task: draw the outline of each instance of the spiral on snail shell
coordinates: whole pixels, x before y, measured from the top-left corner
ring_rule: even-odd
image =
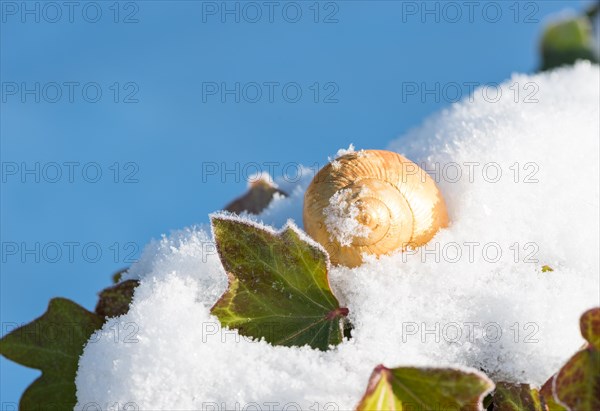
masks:
[[[394,251],[421,246],[428,242],[440,228],[447,226],[448,218],[445,203],[438,188],[432,178],[416,164],[397,153],[381,150],[364,150],[343,155],[331,162],[318,172],[308,187],[304,197],[303,218],[305,231],[314,239],[326,248],[333,264],[354,267],[362,263],[364,253],[380,256]]]

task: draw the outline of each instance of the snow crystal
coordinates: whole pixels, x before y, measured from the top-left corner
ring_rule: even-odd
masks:
[[[351,143],[347,149],[342,148],[337,151],[335,156],[334,157],[328,156],[328,160],[331,164],[333,169],[337,170],[341,167],[341,163],[338,160],[339,158],[348,154],[354,153],[356,152],[355,148],[356,147],[352,144]],[[356,154],[360,157],[364,155],[364,150],[361,150]]]
[[[387,366],[460,366],[483,370],[493,378],[542,384],[582,345],[577,319],[586,309],[599,304],[599,163],[600,73],[597,66],[583,63],[533,76],[515,75],[501,86],[501,98],[493,103],[481,90],[431,118],[389,146],[424,167],[438,183],[448,206],[451,224],[423,248],[376,259],[371,257],[357,269],[333,268],[330,273],[331,286],[343,305],[349,308],[354,328],[351,339],[326,352],[303,348],[276,347],[239,336],[235,330],[224,329],[208,310],[226,288],[227,279],[206,229],[198,227],[182,230],[149,245],[127,276],[141,280],[128,314],[109,320],[89,341],[81,358],[76,382],[79,408],[94,402],[104,409],[133,403],[140,409],[299,409],[353,409],[364,391],[372,369],[380,362]],[[310,178],[302,178],[295,182],[280,182],[288,197],[278,198],[258,217],[266,223],[281,226],[290,217],[301,223],[302,197]],[[550,265],[555,271],[541,272],[541,265]],[[535,89],[534,101],[525,98]]]
[[[249,175],[247,179],[247,188],[251,188],[256,185],[262,183],[266,184],[274,188],[278,188],[278,186],[275,182],[272,177],[268,172],[264,171],[260,171],[260,172]]]
[[[339,149],[333,159],[330,157],[329,156],[329,161],[331,161],[348,154],[354,153],[355,151],[355,146],[351,143],[347,149],[342,149],[344,148]]]
[[[369,227],[362,224],[357,220],[360,210],[353,198],[352,190],[348,189],[341,189],[332,195],[329,201],[329,205],[324,209],[325,220],[324,221],[332,241],[336,240],[341,246],[350,246],[355,238],[367,238],[372,231]]]

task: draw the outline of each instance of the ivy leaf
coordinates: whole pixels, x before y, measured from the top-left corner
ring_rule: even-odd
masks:
[[[583,338],[588,342],[588,344],[596,350],[600,350],[600,308],[595,308],[587,311],[581,316],[580,321],[580,327]]]
[[[267,180],[260,178],[258,180],[251,183],[250,187],[246,193],[230,202],[225,208],[226,211],[237,213],[247,212],[251,214],[258,214],[263,210],[268,207],[275,195],[288,196],[285,192],[277,188],[274,184]]]
[[[123,268],[113,273],[112,277],[111,275],[112,283],[115,284],[116,284],[120,282],[123,274],[127,272],[130,269],[127,267],[125,268]]]
[[[581,333],[588,343],[586,347],[575,354],[557,374],[554,381],[554,393],[558,401],[572,411],[579,411],[600,410],[600,367],[600,351],[597,346],[600,338],[600,308],[595,308],[583,314],[580,321]]]
[[[594,46],[593,24],[589,17],[585,16],[578,16],[549,24],[544,31],[541,42],[541,51],[542,63],[541,70],[546,70],[563,65],[572,64],[579,59],[584,59],[589,60],[594,63],[598,62],[598,56]]]
[[[546,407],[545,411],[567,411],[567,409],[556,401],[554,397],[553,390],[554,375],[549,379],[548,379],[540,389],[540,393],[543,398]]]
[[[498,382],[493,396],[494,411],[546,411],[545,405],[539,391],[531,388],[528,384],[523,384],[503,382]]]
[[[102,326],[103,319],[95,314],[88,311],[71,301],[63,298],[56,298],[51,300],[45,314],[30,323],[15,329],[0,340],[0,354],[9,359],[25,366],[42,370],[42,375],[28,387],[21,398],[19,407],[21,411],[48,409],[73,409],[76,403],[76,394],[75,379],[79,358],[83,351],[84,346],[93,332]]]
[[[303,233],[290,222],[278,233],[248,221],[243,221],[236,217],[220,214],[211,216],[211,221],[218,252],[229,278],[229,288],[210,311],[227,327],[236,328],[243,335],[265,340],[275,345],[296,346],[309,345],[313,348],[325,350],[331,345],[339,344],[345,336],[344,321],[349,309],[342,308],[330,288],[327,275],[329,264],[327,254],[323,249],[306,238]]]
[[[100,297],[95,309],[96,314],[102,317],[114,317],[126,314],[129,310],[129,306],[132,300],[135,289],[139,284],[139,281],[135,280],[127,280],[105,289],[99,293],[99,297]]]
[[[555,378],[555,393],[558,400],[572,411],[579,411],[600,410],[600,397],[598,393],[600,385],[600,352],[590,347],[588,347],[574,355],[560,371]]]
[[[483,404],[483,409],[492,411],[493,405],[493,397],[491,393],[485,396],[482,402]]]
[[[369,381],[367,390],[357,407],[357,411],[398,410],[436,410],[446,409],[466,411],[481,410],[483,398],[494,388],[494,383],[481,373],[464,371],[450,368],[422,368],[406,367],[389,369],[380,364],[373,372]]]

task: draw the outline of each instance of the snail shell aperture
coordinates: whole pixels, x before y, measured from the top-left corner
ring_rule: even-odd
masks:
[[[396,153],[382,150],[364,150],[344,155],[331,162],[318,172],[307,189],[304,199],[303,218],[305,231],[328,251],[332,263],[353,267],[361,265],[363,253],[379,256],[409,247],[413,248],[426,244],[440,228],[447,226],[448,218],[445,203],[433,179],[413,162]]]

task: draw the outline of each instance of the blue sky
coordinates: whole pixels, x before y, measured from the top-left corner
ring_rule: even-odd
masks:
[[[93,311],[99,291],[110,284],[110,274],[138,257],[145,243],[171,230],[208,221],[208,214],[245,191],[244,175],[258,169],[273,169],[277,178],[297,164],[322,164],[339,148],[353,143],[359,148],[385,148],[388,142],[421,122],[426,116],[446,106],[455,95],[447,85],[456,85],[466,94],[469,85],[500,82],[515,72],[533,72],[538,64],[537,44],[546,17],[567,8],[581,10],[589,1],[498,2],[462,2],[396,2],[390,1],[274,2],[271,9],[262,2],[141,1],[135,2],[75,2],[72,9],[57,3],[1,1],[0,32],[1,115],[0,120],[2,175],[0,206],[2,251],[0,305],[3,334],[13,325],[27,322],[43,313],[50,298],[63,295]],[[8,410],[39,371],[27,369],[0,358],[1,407]],[[416,95],[406,92],[416,84]],[[439,92],[420,94],[438,88]]]

